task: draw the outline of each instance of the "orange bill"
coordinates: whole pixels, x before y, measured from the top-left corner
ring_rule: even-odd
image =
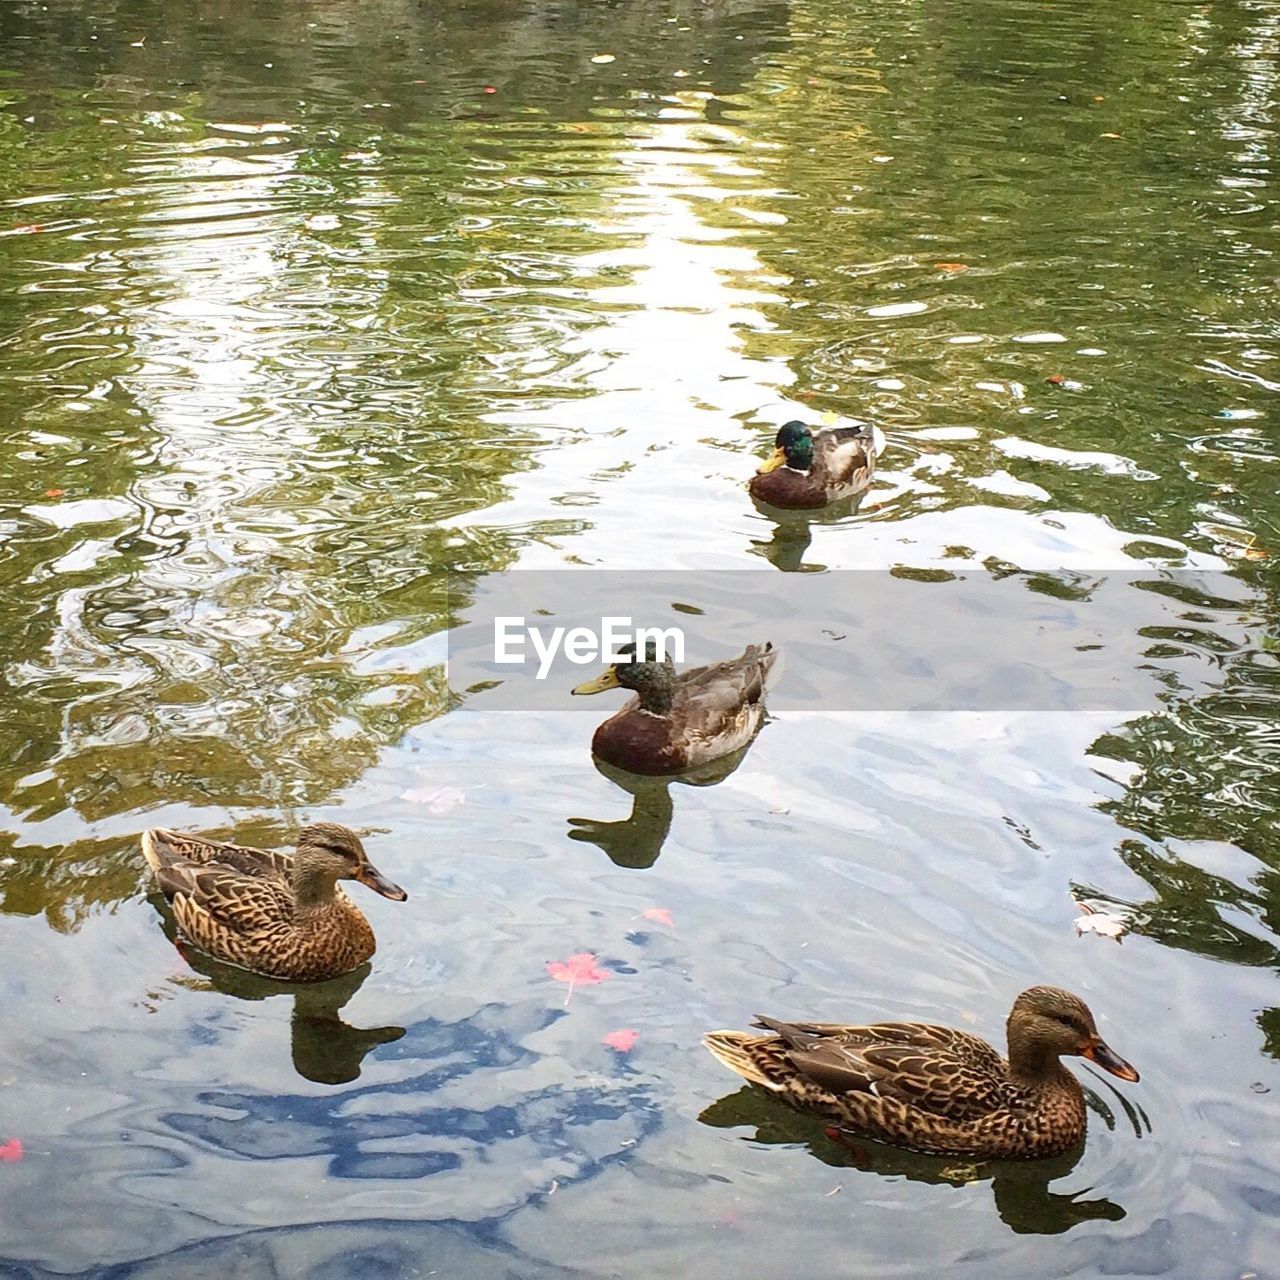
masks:
[[[370,864],[365,863],[357,874],[356,879],[360,882],[384,897],[397,901],[405,901],[408,896],[406,890],[391,881]]]
[[[1117,1077],[1132,1082],[1139,1082],[1139,1073],[1127,1062],[1121,1058],[1100,1038],[1095,1038],[1082,1049],[1082,1055]]]

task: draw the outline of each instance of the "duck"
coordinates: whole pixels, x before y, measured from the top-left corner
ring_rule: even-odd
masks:
[[[375,935],[365,916],[337,886],[337,880],[356,880],[388,899],[406,901],[406,891],[380,873],[371,863],[357,834],[345,826],[321,821],[301,829],[294,854],[271,852],[156,827],[142,834],[142,851],[162,893],[170,902],[179,930],[186,940],[214,958],[264,976],[290,982],[319,982],[345,974],[367,961],[376,951]]]
[[[779,652],[771,643],[751,645],[735,658],[678,673],[672,659],[649,640],[639,658],[634,643],[617,649],[619,659],[598,677],[572,689],[573,695],[590,695],[617,688],[630,689],[637,695],[596,729],[592,741],[593,755],[607,764],[632,773],[646,775],[674,774],[694,769],[747,746],[758,732],[765,714],[764,698]]]
[[[1082,1055],[1124,1081],[1138,1082],[1138,1072],[1102,1041],[1089,1008],[1078,996],[1057,987],[1035,986],[1017,996],[1007,1021],[1008,1059],[977,1035],[943,1026],[911,1022],[862,1025],[791,1023],[758,1016],[753,1025],[769,1033],[762,1036],[726,1029],[706,1034],[703,1042],[716,1059],[738,1075],[801,1108],[825,1114],[841,1132],[924,1153],[978,1159],[1027,1159],[1058,1155],[1080,1144],[1086,1131],[1086,1107],[1080,1083],[1060,1062],[1061,1056]]]
[[[869,423],[830,427],[815,431],[801,421],[793,420],[783,425],[777,432],[774,451],[748,483],[749,494],[759,502],[783,509],[814,509],[859,494],[869,487],[875,471],[876,460],[886,444],[882,433]]]

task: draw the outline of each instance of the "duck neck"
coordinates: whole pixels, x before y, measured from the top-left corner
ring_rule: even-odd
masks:
[[[813,466],[813,447],[811,439],[791,444],[785,448],[786,465],[793,470],[808,472]]]
[[[304,913],[317,911],[333,905],[337,878],[336,870],[322,860],[309,856],[305,848],[300,848],[295,856],[292,880],[293,895],[297,911]]]
[[[1031,1034],[1019,1023],[1011,1020],[1008,1029],[1008,1057],[1010,1076],[1014,1082],[1025,1087],[1044,1088],[1065,1085],[1079,1087],[1074,1077],[1061,1063],[1058,1048]]]
[[[642,709],[655,715],[663,716],[670,715],[674,702],[675,683],[670,668],[664,664],[650,663],[641,668],[635,676],[633,686]]]

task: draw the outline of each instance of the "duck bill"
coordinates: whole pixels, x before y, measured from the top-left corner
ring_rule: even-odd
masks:
[[[786,454],[784,450],[776,447],[770,457],[758,468],[757,473],[761,475],[770,473],[786,464]]]
[[[573,695],[590,695],[621,687],[617,678],[616,669],[611,666],[598,677],[577,686],[571,690]]]
[[[391,881],[371,865],[365,863],[355,877],[358,881],[382,896],[395,901],[405,901],[409,895],[403,888]]]
[[[1139,1074],[1131,1065],[1121,1058],[1101,1039],[1097,1038],[1086,1045],[1082,1050],[1082,1055],[1117,1077],[1135,1083],[1139,1081]]]

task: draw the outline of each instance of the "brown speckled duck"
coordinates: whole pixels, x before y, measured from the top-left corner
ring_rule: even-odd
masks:
[[[1062,1055],[1083,1055],[1118,1077],[1136,1083],[1139,1074],[1099,1037],[1092,1014],[1080,998],[1062,989],[1039,985],[1020,994],[1007,1021],[1009,1056],[1006,1061],[987,1042],[966,1032],[932,1024],[890,1023],[863,1026],[781,1022],[761,1017],[754,1024],[771,1032],[761,1037],[734,1031],[709,1032],[703,1043],[729,1069],[800,1107],[823,1112],[844,1129],[864,1137],[926,1153],[984,1159],[1045,1157],[1071,1149],[1085,1136],[1086,1110],[1081,1085],[1059,1060]]]
[[[365,917],[336,884],[339,879],[357,880],[389,899],[404,901],[408,894],[373,868],[357,835],[345,826],[319,822],[301,830],[295,854],[269,852],[160,829],[148,830],[142,837],[142,850],[162,892],[170,900],[178,927],[187,940],[215,958],[276,979],[299,982],[322,981],[350,972],[376,951],[375,935]]]
[[[876,460],[884,447],[884,435],[868,423],[814,430],[800,421],[790,421],[778,431],[773,452],[748,484],[749,494],[758,501],[778,508],[795,509],[819,508],[862,492],[870,486],[875,470]]]
[[[617,688],[632,689],[636,695],[618,712],[598,726],[591,742],[594,755],[608,764],[636,774],[661,775],[690,770],[738,750],[751,741],[764,719],[764,698],[778,653],[771,644],[751,646],[735,658],[677,673],[673,662],[649,643],[643,661],[636,658],[634,644],[617,651],[627,660],[613,664],[600,676],[571,690],[579,696]]]

